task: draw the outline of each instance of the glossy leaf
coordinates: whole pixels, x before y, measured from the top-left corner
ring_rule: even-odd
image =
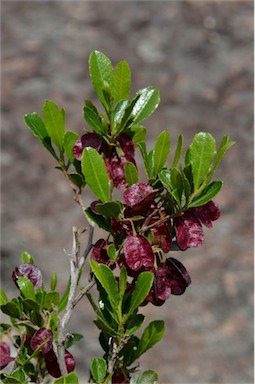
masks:
[[[55,287],[56,289],[58,279],[57,278],[57,274],[54,272],[53,271],[51,278],[50,285],[50,289],[51,291],[55,291]]]
[[[130,131],[132,136],[132,140],[135,146],[136,146],[140,143],[145,141],[146,137],[146,129],[141,125],[132,125],[129,130]]]
[[[96,261],[92,260],[90,260],[90,264],[93,272],[95,275],[97,279],[103,287],[108,295],[108,298],[111,303],[113,307],[113,308],[117,306],[119,301],[119,297],[117,283],[113,273],[109,267],[105,265],[97,263]]]
[[[84,148],[81,162],[82,166],[82,171],[86,182],[94,193],[97,198],[103,202],[108,201],[108,175],[106,167],[104,160],[100,154],[94,148],[90,147]]]
[[[30,300],[36,301],[35,293],[34,291],[34,287],[33,283],[27,278],[25,277],[21,277],[17,279],[17,284],[22,295],[25,298],[32,299]]]
[[[83,175],[75,173],[68,173],[67,175],[71,182],[75,185],[80,189],[86,184],[84,179]]]
[[[126,110],[129,104],[129,101],[127,100],[120,100],[116,105],[113,111],[113,130],[115,134],[118,133],[120,133],[125,127],[122,120],[126,112]]]
[[[41,141],[44,146],[52,155],[55,159],[59,159],[58,158],[51,144],[51,140],[48,133],[44,123],[42,119],[38,114],[34,112],[35,113],[27,114],[24,116],[24,120],[27,125],[36,137]]]
[[[235,143],[234,141],[229,141],[229,137],[228,136],[224,136],[221,141],[219,149],[216,156],[215,161],[210,172],[210,175],[211,177],[219,165],[223,158],[227,150],[232,147]]]
[[[109,220],[103,216],[98,214],[96,214],[89,208],[88,207],[85,211],[88,221],[91,222],[95,223],[98,227],[103,229],[111,233],[113,233],[113,231]]]
[[[156,383],[158,379],[158,375],[156,371],[152,370],[146,370],[148,371],[144,371],[142,374],[131,379],[130,384],[154,384]]]
[[[63,145],[64,151],[66,154],[70,162],[73,163],[75,159],[72,152],[74,145],[78,138],[79,137],[77,133],[70,131],[66,131],[64,134]]]
[[[97,112],[92,108],[91,108],[87,105],[85,105],[83,111],[84,117],[87,122],[94,132],[100,135],[104,134],[104,130],[101,124],[99,116]]]
[[[68,338],[67,336],[65,343],[65,348],[68,349],[72,346],[76,344],[77,342],[83,338],[83,335],[78,333],[73,333],[75,334],[68,334]]]
[[[52,311],[53,307],[53,305],[57,307],[59,305],[60,299],[59,292],[50,292],[46,294],[44,300],[44,308],[48,310],[48,311]]]
[[[14,318],[22,319],[23,317],[22,310],[21,312],[21,307],[20,303],[18,299],[15,298],[3,305],[1,305],[1,311],[7,315]]]
[[[204,132],[200,132],[194,136],[193,140],[189,148],[190,152],[190,160],[191,164],[194,183],[194,187],[195,191],[199,188],[204,178],[207,174],[209,170],[216,153],[216,144],[215,140],[210,133]]]
[[[0,288],[0,305],[4,305],[4,304],[8,303],[8,299],[5,293],[1,287]]]
[[[114,72],[113,83],[113,91],[114,103],[116,103],[121,100],[130,98],[129,97],[131,81],[131,74],[129,66],[127,62],[123,60],[121,60],[117,65]]]
[[[160,170],[164,167],[170,152],[170,136],[168,132],[169,131],[162,131],[160,135],[157,138],[154,151],[154,177],[156,178],[157,175]]]
[[[77,375],[73,372],[71,372],[67,375],[59,378],[54,381],[54,384],[79,384],[79,379]]]
[[[175,152],[175,154],[173,162],[172,167],[176,167],[177,166],[181,156],[183,143],[183,135],[181,135],[183,134],[179,135],[177,145]]]
[[[145,316],[141,314],[136,314],[133,316],[127,321],[125,334],[129,336],[131,336],[135,334],[140,328],[144,322]]]
[[[57,147],[62,153],[63,147],[64,134],[65,122],[65,112],[63,108],[59,109],[57,105],[52,101],[48,99],[44,105],[42,112],[43,112],[44,120],[47,131],[52,141]]]
[[[116,249],[114,245],[115,244],[110,244],[107,249],[107,253],[110,259],[113,259],[111,260],[116,261],[117,257]]]
[[[135,309],[137,309],[140,304],[144,301],[148,294],[151,288],[153,281],[154,277],[153,273],[149,272],[144,272],[140,273],[136,281],[135,288],[132,294],[129,311],[128,314],[132,314]]]
[[[133,163],[129,162],[128,161],[125,165],[125,177],[128,188],[129,187],[134,184],[138,182],[138,172],[136,167]]]
[[[25,312],[27,312],[31,313],[32,310],[38,313],[39,313],[40,309],[40,307],[38,303],[38,302],[35,301],[31,299],[27,298],[22,300],[22,304]]]
[[[97,327],[104,332],[111,335],[116,335],[117,333],[112,327],[109,323],[109,321],[105,319],[102,311],[97,308],[91,295],[90,292],[87,292],[86,295],[94,311],[97,316],[97,319],[93,321]]]
[[[158,175],[160,180],[165,187],[170,190],[171,190],[171,169],[164,169],[160,171],[159,175]]]
[[[25,377],[25,373],[23,369],[24,368],[18,367],[10,374],[4,373],[2,377],[1,377],[3,384],[23,384],[27,382]]]
[[[121,301],[123,297],[124,296],[127,284],[127,271],[125,267],[122,267],[120,271],[119,282],[119,295]]]
[[[165,330],[165,326],[164,321],[156,320],[157,321],[152,321],[145,329],[139,343],[137,352],[136,357],[136,359],[146,352],[148,349],[152,348],[155,344],[161,340],[164,335]]]
[[[118,218],[118,216],[121,211],[122,207],[120,203],[114,202],[107,202],[103,204],[100,203],[96,205],[96,211],[102,215],[109,218]]]
[[[34,264],[34,259],[28,252],[24,251],[23,253],[22,251],[21,257],[22,263],[25,263]]]
[[[140,149],[142,156],[147,177],[150,178],[151,170],[149,168],[148,160],[148,156],[146,148],[146,146],[145,142],[142,142],[138,143],[138,145]]]
[[[95,50],[90,54],[89,59],[89,67],[91,79],[94,87],[99,99],[106,109],[109,109],[108,101],[103,91],[107,87],[112,88],[113,84],[113,69],[112,64],[108,57],[107,57],[101,52]]]
[[[98,384],[102,383],[105,376],[106,375],[107,367],[106,361],[102,358],[94,358],[91,363],[91,372],[96,384]]]
[[[160,99],[159,92],[157,88],[151,86],[138,90],[137,95],[139,96],[132,110],[131,117],[133,121],[133,124],[137,124],[149,117],[159,105]]]
[[[215,197],[218,194],[222,187],[223,183],[222,181],[215,181],[211,183],[202,191],[202,193],[197,196],[189,205],[189,208],[193,207],[197,207],[205,204]]]

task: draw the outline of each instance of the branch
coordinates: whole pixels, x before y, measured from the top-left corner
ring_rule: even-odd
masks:
[[[56,348],[57,352],[57,358],[62,377],[68,374],[65,362],[65,350],[64,345],[66,337],[66,327],[71,315],[73,309],[78,302],[84,295],[94,284],[94,280],[92,285],[92,282],[85,288],[86,292],[80,297],[81,293],[76,298],[75,296],[81,270],[82,269],[92,247],[92,241],[94,232],[94,228],[91,224],[89,227],[89,234],[86,248],[83,254],[80,256],[80,231],[78,231],[76,227],[73,227],[73,244],[72,251],[70,259],[70,273],[71,281],[68,299],[66,307],[62,317],[59,318],[58,327],[58,339]]]

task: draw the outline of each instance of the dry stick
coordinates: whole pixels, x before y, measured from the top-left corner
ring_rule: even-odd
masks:
[[[65,350],[64,345],[66,337],[66,327],[69,319],[71,315],[73,309],[79,300],[75,299],[76,288],[78,283],[80,272],[91,249],[94,230],[94,228],[91,224],[89,227],[89,235],[88,239],[87,246],[82,256],[80,256],[80,243],[79,239],[80,233],[75,226],[73,229],[73,247],[71,256],[70,261],[71,282],[70,287],[67,304],[63,316],[59,318],[58,327],[58,338],[56,350],[57,350],[57,358],[60,370],[62,377],[68,374],[65,361]],[[85,288],[88,288],[86,292],[94,285],[90,284]]]

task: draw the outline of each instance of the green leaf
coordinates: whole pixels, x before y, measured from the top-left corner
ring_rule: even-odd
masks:
[[[55,287],[56,289],[58,279],[57,278],[57,274],[54,272],[53,271],[51,278],[50,285],[50,289],[51,291],[55,291]]]
[[[138,172],[136,166],[132,163],[131,162],[127,162],[125,165],[125,177],[128,187],[129,187],[134,184],[138,182]]]
[[[99,329],[104,330],[102,331],[110,335],[115,335],[118,333],[110,326],[109,321],[104,318],[104,315],[101,310],[98,309],[89,291],[88,293],[87,291],[86,295],[93,309],[97,316],[97,319],[93,321]]]
[[[7,323],[0,323],[0,332],[3,333],[11,329],[12,327],[12,325]]]
[[[197,196],[188,206],[189,208],[196,207],[200,206],[205,204],[211,200],[218,194],[222,187],[223,183],[222,181],[214,181],[208,185],[202,192],[202,193]]]
[[[1,311],[7,315],[14,318],[22,319],[23,317],[23,315],[21,309],[21,305],[18,299],[16,298],[15,298],[3,305],[1,305]]]
[[[98,384],[102,383],[105,376],[106,375],[107,367],[106,361],[102,358],[93,358],[92,362],[91,363],[91,371],[93,378],[97,384]]]
[[[191,164],[194,183],[194,191],[198,190],[205,177],[206,177],[216,153],[216,144],[215,140],[211,134],[206,132],[200,132],[194,136],[193,140],[189,148],[190,152],[190,160]]]
[[[36,301],[35,293],[33,284],[28,278],[24,277],[19,277],[16,282],[23,297],[31,300]]]
[[[215,161],[210,172],[210,174],[211,178],[213,174],[222,160],[227,150],[235,144],[235,142],[233,141],[229,141],[229,137],[228,136],[224,136],[222,139]]]
[[[108,201],[108,190],[109,192],[108,183],[109,181],[106,166],[104,160],[100,154],[94,148],[90,147],[84,148],[81,162],[82,168],[82,172],[85,177],[85,180],[97,198],[103,202]]]
[[[133,124],[137,124],[149,117],[154,111],[158,106],[160,101],[160,97],[158,89],[154,87],[150,86],[147,87],[138,91],[137,94],[139,96],[132,110],[131,116],[133,121]]]
[[[3,383],[13,384],[17,383],[22,384],[23,384],[27,383],[27,379],[26,381],[24,370],[20,367],[18,367],[10,374],[3,374],[3,377],[1,377]]]
[[[146,370],[148,371],[144,371],[141,375],[136,375],[131,378],[130,384],[154,384],[156,383],[158,379],[158,375],[156,371],[152,370]]]
[[[34,264],[34,259],[28,252],[24,251],[23,253],[22,251],[21,258],[22,263],[25,263]]]
[[[127,271],[125,267],[123,266],[120,271],[119,282],[119,296],[121,302],[122,300],[126,290],[127,282]]]
[[[151,288],[153,281],[154,277],[153,273],[149,272],[143,272],[141,273],[140,273],[136,281],[135,288],[132,294],[129,311],[128,312],[128,316],[132,314],[135,309],[137,309],[140,304],[144,301],[148,294]]]
[[[32,310],[37,312],[38,313],[40,309],[40,307],[39,303],[29,298],[26,298],[22,300],[23,307],[25,312],[28,312],[30,314]]]
[[[97,279],[103,287],[108,295],[108,298],[113,308],[116,308],[118,304],[119,300],[118,288],[116,280],[112,271],[108,266],[98,263],[94,260],[90,260],[90,264],[93,272],[95,275]]]
[[[159,174],[159,178],[163,185],[165,187],[169,190],[171,190],[171,169],[162,169]]]
[[[59,110],[57,105],[52,101],[48,99],[44,105],[42,112],[43,112],[44,120],[47,131],[53,143],[56,145],[60,152],[64,151],[63,150],[64,131],[65,123],[65,112],[63,108]]]
[[[44,298],[44,303],[43,305],[46,310],[51,311],[52,311],[53,307],[51,306],[53,305],[57,307],[58,306],[60,301],[60,297],[59,292],[50,292],[46,294]]]
[[[179,135],[177,145],[175,152],[175,154],[172,166],[173,168],[177,166],[181,156],[183,144],[183,135],[181,135],[183,134]]]
[[[154,384],[156,383],[158,379],[158,375],[156,371],[152,370],[148,370],[146,371],[145,371],[140,375],[138,379],[137,384]]]
[[[148,157],[147,153],[146,146],[145,142],[142,142],[138,143],[138,145],[140,149],[142,156],[143,160],[146,173],[146,174],[148,178],[150,177],[149,174],[148,161]]]
[[[84,117],[87,122],[94,132],[101,136],[104,132],[104,130],[101,124],[100,118],[98,112],[93,108],[91,108],[87,105],[85,105],[83,111]]]
[[[132,140],[135,145],[136,146],[140,143],[145,141],[146,137],[146,129],[141,125],[132,125],[129,129],[130,134],[131,132]]]
[[[54,381],[54,384],[79,384],[79,379],[77,375],[73,372],[71,372],[67,375],[59,378]]]
[[[72,152],[74,145],[78,138],[79,137],[78,134],[72,131],[66,131],[64,134],[63,145],[64,151],[66,154],[70,162],[73,163],[75,158],[74,157]]]
[[[145,328],[145,329],[141,338],[139,342],[136,357],[136,359],[146,352],[147,350],[151,348],[158,342],[162,339],[163,335],[164,335],[165,329],[164,321],[157,320],[152,322]]]
[[[150,150],[147,155],[147,162],[148,172],[149,178],[152,178],[153,177],[154,167],[154,150]]]
[[[72,346],[76,344],[77,342],[83,338],[83,335],[78,333],[73,333],[75,334],[68,334],[68,336],[65,342],[65,348],[68,349]]]
[[[107,249],[107,253],[110,259],[113,259],[111,260],[116,261],[117,257],[116,249],[114,244],[112,243],[111,245],[110,243]]]
[[[107,202],[103,204],[99,203],[96,206],[96,211],[102,215],[109,218],[118,218],[120,211],[121,213],[122,206],[120,203],[116,202]]]
[[[109,110],[109,103],[106,99],[105,95],[103,91],[108,87],[112,90],[113,82],[113,69],[112,64],[109,58],[99,51],[95,50],[90,54],[89,59],[89,67],[91,79],[96,92],[101,102],[106,109]]]
[[[144,322],[145,316],[141,314],[134,314],[136,315],[132,316],[131,317],[128,321],[126,325],[126,329],[125,334],[129,336],[131,336],[135,334],[140,328]]]
[[[155,179],[157,175],[159,171],[164,167],[168,157],[170,150],[170,136],[168,132],[169,131],[162,131],[160,135],[157,138],[154,151],[154,175]]]
[[[125,127],[125,126],[122,122],[124,116],[127,108],[129,104],[129,101],[127,100],[120,100],[116,105],[113,111],[113,133],[120,133]]]
[[[109,219],[108,219],[101,215],[95,213],[89,208],[88,207],[85,211],[88,221],[91,221],[97,225],[98,227],[103,229],[113,234],[113,230],[110,223]]]
[[[117,65],[114,72],[113,83],[114,83],[113,92],[114,103],[116,103],[121,100],[130,98],[129,97],[131,81],[131,74],[129,66],[127,62],[123,60],[117,64]]]
[[[26,124],[30,129],[35,136],[39,139],[47,150],[51,153],[54,158],[58,160],[58,158],[51,144],[51,140],[48,133],[44,123],[42,119],[38,114],[34,112],[35,113],[27,114],[24,116],[24,120]]]
[[[67,175],[71,182],[76,185],[79,189],[83,189],[81,188],[85,185],[85,181],[83,175],[76,173],[68,173]]]
[[[0,305],[4,305],[4,304],[8,303],[8,299],[5,293],[1,287],[0,288]]]

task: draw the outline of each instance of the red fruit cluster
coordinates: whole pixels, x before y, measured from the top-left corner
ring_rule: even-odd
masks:
[[[52,347],[53,345],[53,333],[51,329],[41,328],[32,335],[32,338],[28,333],[26,338],[28,347],[30,347],[33,352],[40,347],[43,343],[43,346],[40,351],[41,355],[43,356],[45,361],[46,367],[50,375],[56,378],[61,377],[61,372],[58,364],[57,357],[54,352]],[[66,366],[68,373],[75,369],[75,362],[73,356],[69,351],[65,350],[65,358]]]
[[[45,355],[45,359],[46,367],[50,375],[56,378],[60,377],[61,376],[61,372],[58,363],[57,358],[52,348]],[[65,350],[65,358],[66,368],[68,373],[74,371],[75,367],[75,362],[73,356],[69,351]]]
[[[41,350],[41,352],[44,356],[52,347],[53,339],[53,333],[51,329],[41,328],[39,330],[35,332],[30,341],[30,346],[33,351],[34,351],[38,348],[43,344],[44,344]]]
[[[208,203],[199,207],[189,209],[181,216],[174,219],[175,230],[177,242],[181,250],[185,250],[190,247],[197,247],[201,246],[204,240],[204,236],[203,231],[202,224],[209,228],[212,227],[212,221],[217,220],[220,216],[220,211],[218,207],[212,202],[214,201],[209,201]]]
[[[10,348],[8,344],[4,342],[1,342],[0,345],[0,369],[2,369],[8,365],[11,361],[15,360],[15,358],[10,356]]]
[[[32,264],[28,263],[24,263],[17,267],[15,268],[12,274],[12,278],[15,284],[17,285],[17,280],[18,278],[25,277],[29,279],[33,284],[35,289],[39,289],[42,285],[43,281],[42,276],[42,274],[38,267]]]
[[[129,276],[136,279],[141,272],[146,271],[151,271],[154,275],[154,282],[150,292],[143,304],[150,302],[156,305],[161,305],[169,298],[171,294],[176,295],[183,294],[192,281],[184,265],[174,258],[167,258],[166,255],[171,249],[174,237],[180,250],[184,250],[190,247],[197,247],[201,245],[204,239],[202,224],[208,227],[212,226],[212,221],[217,220],[221,213],[212,201],[200,207],[189,209],[187,211],[174,214],[167,213],[165,206],[157,192],[151,185],[143,183],[137,183],[125,189],[123,196],[124,203],[123,215],[123,219],[112,219],[112,227],[114,231],[113,242],[119,253],[117,263],[121,269],[124,265],[127,270]],[[92,251],[91,258],[100,263],[108,264],[112,269],[117,265],[110,260],[107,250],[110,243],[100,238],[95,245]],[[95,205],[99,202],[95,202],[91,205],[91,209],[96,213]]]
[[[75,158],[80,161],[82,157],[82,153],[84,148],[88,147],[92,147],[96,149],[104,158],[109,177],[112,181],[115,188],[122,188],[126,187],[125,170],[125,164],[128,162],[133,163],[136,167],[136,163],[134,157],[134,145],[130,136],[125,133],[121,133],[115,138],[113,143],[109,144],[101,137],[95,133],[85,133],[76,142],[73,148],[73,154]]]

